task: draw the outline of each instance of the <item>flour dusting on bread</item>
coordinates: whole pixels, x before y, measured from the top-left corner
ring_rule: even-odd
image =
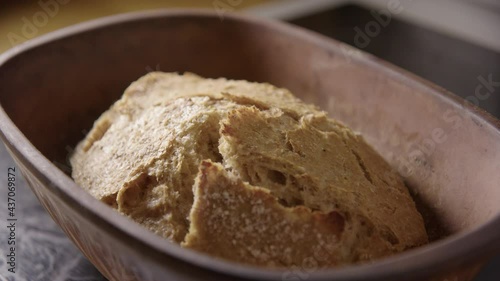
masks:
[[[190,73],[183,74],[154,72],[147,75],[132,84],[115,104],[96,121],[92,130],[77,147],[71,161],[75,181],[94,196],[157,234],[183,246],[221,258],[252,265],[274,267],[301,266],[305,260],[313,260],[317,266],[337,266],[373,260],[427,243],[427,236],[422,218],[400,176],[358,135],[314,106],[303,103],[287,90],[267,84],[223,79],[206,79]]]

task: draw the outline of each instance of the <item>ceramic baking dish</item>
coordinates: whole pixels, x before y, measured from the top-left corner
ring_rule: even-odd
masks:
[[[77,25],[32,40],[5,53],[0,56],[0,127],[3,140],[41,203],[68,236],[109,280],[334,280],[338,281],[411,280],[471,280],[485,259],[500,250],[500,139],[499,122],[487,114],[440,88],[381,60],[333,40],[287,24],[242,16],[225,14],[222,19],[213,11],[167,10],[115,16]],[[96,200],[76,185],[68,175],[70,171],[68,159],[72,149],[91,127],[94,120],[119,98],[128,84],[151,70],[172,71],[190,71],[208,77],[224,77],[271,83],[288,88],[302,99],[316,104],[360,133],[403,175],[423,214],[433,243],[373,263],[335,269],[324,269],[303,265],[287,270],[268,270],[221,261],[167,242]]]

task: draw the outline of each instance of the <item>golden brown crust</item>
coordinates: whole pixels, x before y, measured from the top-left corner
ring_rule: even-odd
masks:
[[[307,259],[313,258],[321,266],[343,265],[384,256],[426,243],[427,239],[422,218],[401,179],[391,168],[362,138],[314,107],[303,103],[286,90],[271,85],[221,79],[205,79],[193,74],[151,73],[133,83],[121,99],[97,120],[91,132],[78,146],[71,160],[74,180],[94,196],[158,234],[184,246],[223,258],[261,266],[299,266]],[[322,254],[320,258],[314,256],[319,250]]]
[[[365,217],[373,223],[378,234],[388,242],[390,247],[397,251],[427,243],[422,218],[416,209],[415,205],[401,179],[391,171],[390,166],[365,143],[363,139],[344,126],[332,123],[322,114],[308,114],[297,121],[277,109],[272,112],[259,110],[251,107],[233,109],[221,123],[221,144],[219,148],[225,161],[225,165],[242,179],[253,185],[267,187],[277,197],[282,200],[289,206],[302,205],[325,212],[338,210]]]
[[[87,151],[83,149],[93,135],[92,131],[85,141],[78,146],[71,160],[73,168],[72,175],[75,181],[97,198],[115,207],[121,212],[143,224],[156,233],[179,243],[185,238],[189,225],[188,216],[193,200],[192,187],[200,162],[205,159],[221,160],[217,150],[219,136],[218,131],[220,114],[237,105],[231,102],[214,100],[207,97],[178,98],[163,105],[152,106],[134,118],[119,115],[101,138],[93,143]],[[102,119],[95,124],[100,124]]]
[[[325,212],[312,210],[304,206],[286,207],[280,204],[277,198],[264,188],[252,186],[228,175],[222,165],[204,160],[200,166],[200,172],[195,183],[195,199],[190,218],[191,226],[183,246],[211,254],[218,257],[259,266],[278,267],[300,266],[311,262],[321,267],[349,264],[360,260],[359,253],[369,252],[372,258],[380,257],[390,253],[382,240],[371,231],[372,227],[368,221],[335,211]]]

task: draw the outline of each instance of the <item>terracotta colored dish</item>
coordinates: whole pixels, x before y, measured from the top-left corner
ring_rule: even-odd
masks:
[[[360,280],[471,280],[486,258],[500,251],[500,123],[489,115],[466,104],[441,88],[368,55],[330,39],[281,23],[231,15],[221,20],[215,13],[203,11],[171,10],[116,16],[78,25],[38,38],[0,55],[0,123],[1,135],[37,197],[58,224],[105,276],[111,280]],[[429,245],[370,264],[336,269],[318,269],[308,264],[289,271],[275,271],[253,268],[215,259],[174,245],[149,232],[93,198],[70,179],[67,160],[72,148],[91,126],[93,121],[119,97],[127,85],[148,71],[157,69],[164,71],[191,71],[207,77],[225,77],[271,83],[288,88],[302,99],[318,105],[362,134],[405,178],[425,216],[429,233],[435,241]]]

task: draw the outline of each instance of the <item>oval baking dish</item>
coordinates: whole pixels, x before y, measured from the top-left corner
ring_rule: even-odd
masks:
[[[236,15],[226,15],[222,20],[214,12],[186,10],[167,10],[115,16],[77,25],[34,39],[0,55],[0,126],[2,138],[41,203],[68,236],[109,280],[343,280],[471,280],[484,260],[500,249],[500,134],[498,121],[434,85],[387,63],[338,42],[286,24]],[[270,270],[245,266],[215,259],[180,247],[162,239],[96,200],[76,185],[68,175],[70,168],[67,160],[72,148],[83,137],[95,119],[117,99],[130,82],[151,70],[174,71],[191,71],[207,77],[223,77],[270,83],[287,88],[305,101],[319,105],[331,115],[360,132],[404,177],[426,219],[429,234],[435,241],[428,245],[369,264],[333,269],[320,269],[307,265],[286,271]]]

